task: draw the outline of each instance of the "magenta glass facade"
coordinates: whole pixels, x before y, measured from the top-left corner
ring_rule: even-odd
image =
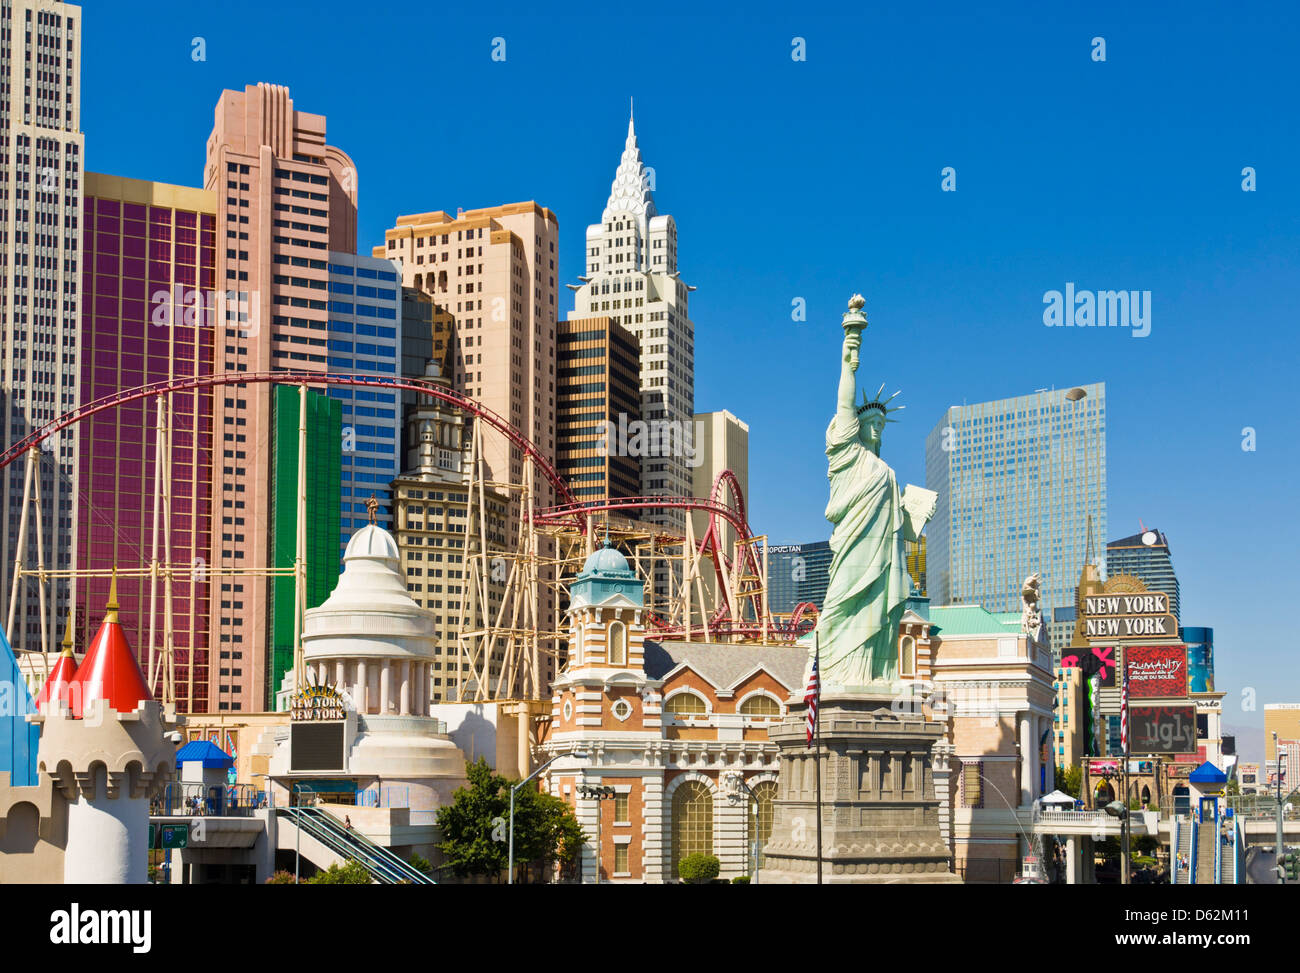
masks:
[[[82,402],[151,383],[212,373],[214,330],[196,310],[215,286],[215,215],[95,196],[88,191],[84,197],[85,227],[81,348]],[[210,584],[206,574],[212,535],[212,389],[172,394],[171,464],[167,475],[171,493],[171,563],[174,567],[172,600],[175,699],[181,712],[204,712],[208,709]],[[81,423],[78,567],[84,569],[147,569],[151,561],[155,487],[156,399],[142,399],[98,414]],[[122,624],[145,672],[149,660],[149,578],[118,577]],[[111,579],[81,577],[77,585],[76,649],[82,652],[102,617]],[[161,650],[164,630],[164,583],[158,580],[157,643]],[[159,561],[165,558],[160,522]]]

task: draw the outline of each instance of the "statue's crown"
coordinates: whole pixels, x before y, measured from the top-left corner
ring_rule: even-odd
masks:
[[[875,410],[886,416],[890,413],[898,411],[906,407],[901,405],[890,408],[890,404],[902,391],[897,391],[887,398],[881,398],[885,386],[883,382],[876,395],[869,399],[864,391],[862,404],[857,408],[857,414],[861,416],[870,411]],[[886,422],[896,422],[897,420],[887,419]]]

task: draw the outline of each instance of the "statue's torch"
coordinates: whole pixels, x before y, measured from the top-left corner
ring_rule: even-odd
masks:
[[[868,326],[867,318],[862,309],[866,303],[861,294],[854,294],[848,304],[849,310],[843,314],[842,325],[846,336],[851,332],[859,334]],[[856,348],[851,351],[851,367],[856,371],[859,361],[859,352]]]

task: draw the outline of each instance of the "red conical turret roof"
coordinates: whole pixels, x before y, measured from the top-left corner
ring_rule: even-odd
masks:
[[[74,717],[81,718],[85,709],[93,700],[103,699],[119,713],[133,712],[140,702],[153,699],[120,623],[114,575],[105,617],[72,681],[70,698]]]
[[[73,653],[73,613],[70,607],[68,622],[61,654],[38,695],[36,701],[38,712],[44,713],[47,706],[51,699],[60,699],[68,706],[68,688],[75,675],[77,667]]]

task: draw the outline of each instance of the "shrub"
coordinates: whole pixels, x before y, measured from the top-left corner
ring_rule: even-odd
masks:
[[[746,885],[751,883],[751,878],[747,875],[742,875],[733,878],[730,884],[741,885]]]
[[[413,854],[408,863],[418,871],[426,875],[432,875],[432,865],[427,859],[417,854]]]
[[[688,884],[705,884],[718,877],[720,870],[720,860],[711,854],[697,853],[685,857],[678,864],[678,874],[682,881]]]
[[[350,861],[344,865],[332,864],[327,871],[319,872],[308,880],[308,884],[371,884],[371,876],[364,866],[360,862]]]
[[[267,879],[265,884],[271,885],[292,884],[298,884],[294,874],[285,870],[278,870],[272,876]]]

